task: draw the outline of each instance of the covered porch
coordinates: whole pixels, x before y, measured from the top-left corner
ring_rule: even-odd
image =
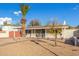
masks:
[[[54,38],[54,36],[50,33],[48,33],[48,29],[49,30],[52,28],[49,26],[29,26],[31,27],[27,27],[26,33],[26,37],[30,37],[41,38]],[[61,27],[62,31],[67,28],[69,27],[67,26],[57,26],[59,27],[55,27],[53,28],[60,29]],[[58,37],[60,36],[59,34]]]
[[[41,38],[45,38],[46,29],[41,27],[29,27],[28,29],[27,27],[26,34],[27,37],[32,37]]]

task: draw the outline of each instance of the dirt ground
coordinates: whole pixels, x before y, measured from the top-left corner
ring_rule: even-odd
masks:
[[[43,39],[38,39],[30,38],[32,39],[26,38],[22,38],[18,40],[10,39],[3,39],[5,40],[1,39],[0,40],[0,56],[79,56],[79,47],[71,46],[73,45],[64,44],[63,42],[59,41],[58,40],[56,48],[54,45],[54,41]]]

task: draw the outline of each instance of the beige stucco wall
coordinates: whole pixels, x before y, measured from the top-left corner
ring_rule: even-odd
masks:
[[[63,29],[62,32],[62,37],[65,38],[70,38],[70,37],[74,36],[74,31],[75,31],[79,30],[79,29]],[[44,37],[49,38],[54,38],[54,35],[49,33],[46,33],[46,36]],[[59,35],[56,36],[59,38],[61,38],[61,36]]]
[[[45,38],[54,38],[54,35],[49,33],[45,33]]]
[[[18,26],[3,26],[2,29],[4,31],[20,31],[20,29],[15,29],[18,28],[22,28],[20,26],[16,27]]]
[[[5,32],[0,32],[0,38],[8,38],[9,36],[9,32],[7,31],[3,31]]]
[[[69,38],[73,36],[74,34],[73,35],[74,31],[75,31],[79,30],[79,29],[63,29],[62,32],[62,37],[65,38]],[[45,34],[45,38],[55,38],[54,34],[51,34],[46,32]],[[36,37],[36,34],[31,34],[31,37]],[[56,36],[59,38],[61,38],[60,34]],[[27,34],[26,37],[30,37],[30,34]]]
[[[74,36],[74,31],[75,31],[79,30],[79,29],[64,29],[62,32],[64,38],[69,38],[73,36]]]
[[[34,37],[35,39],[36,36],[37,35],[32,33],[31,35],[29,34],[26,35],[27,38],[32,37]]]
[[[54,34],[46,33],[45,38],[55,38],[55,35]],[[60,35],[58,33],[57,38],[60,38]]]

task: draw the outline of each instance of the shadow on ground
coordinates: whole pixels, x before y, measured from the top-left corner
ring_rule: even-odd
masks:
[[[42,47],[50,52],[56,56],[58,56],[58,55],[47,48],[42,45],[38,42],[34,40],[31,40],[31,42],[33,42],[38,45]]]

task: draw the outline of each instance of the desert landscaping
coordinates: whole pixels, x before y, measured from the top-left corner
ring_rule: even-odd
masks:
[[[1,39],[0,40],[0,55],[4,56],[2,55],[7,56],[79,56],[79,47],[75,46],[77,47],[71,45],[65,44],[64,45],[64,41],[60,40],[57,41],[57,46],[54,46],[54,41],[53,40],[43,39],[39,39],[35,38],[37,39],[33,38],[21,38],[17,39],[13,40],[15,39],[3,39],[5,40]]]

